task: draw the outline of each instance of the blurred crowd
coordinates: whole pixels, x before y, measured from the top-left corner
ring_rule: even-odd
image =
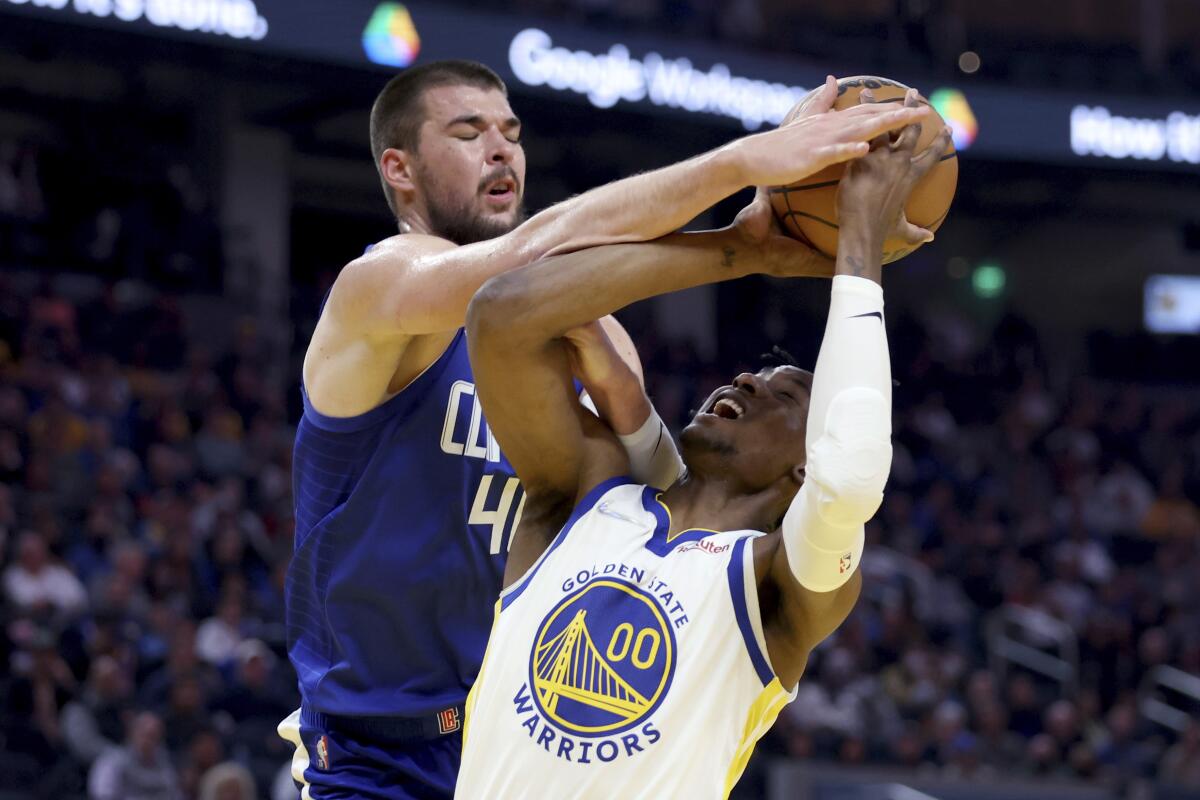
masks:
[[[1178,731],[1148,719],[1139,706],[1137,689],[1156,666],[1167,664],[1200,676],[1200,416],[1195,399],[1172,387],[1102,386],[1080,379],[1063,383],[1048,373],[1034,330],[1008,318],[987,339],[972,345],[954,325],[889,319],[896,387],[894,468],[884,507],[870,526],[864,597],[846,625],[821,648],[761,753],[852,764],[892,764],[954,777],[1051,776],[1124,785],[1148,778],[1200,789],[1200,723]],[[31,291],[0,279],[0,659],[0,790],[34,787],[40,797],[295,798],[286,767],[290,753],[273,728],[298,702],[283,639],[282,582],[291,550],[289,387],[270,385],[264,334],[252,320],[238,324],[225,353],[189,335],[180,304],[169,294],[134,295],[115,285],[86,300],[69,301],[46,282]],[[665,419],[678,427],[699,398],[752,362],[736,359],[719,366],[686,343],[664,342],[647,330],[640,335],[650,388]],[[989,657],[988,616],[1010,606],[1040,611],[1067,626],[1079,652],[1055,678]],[[722,331],[744,360],[782,331]],[[739,793],[760,797],[753,770]],[[771,293],[765,282],[745,290]]]
[[[238,329],[230,352],[214,353],[184,337],[181,311],[170,296],[125,306],[114,288],[85,303],[71,303],[43,286],[30,296],[0,280],[0,546],[3,550],[0,657],[7,666],[0,683],[0,788],[30,789],[45,798],[252,798],[266,796],[291,754],[273,728],[299,702],[283,642],[282,580],[290,551],[290,431],[281,395],[263,383],[265,355],[250,322]]]
[[[0,262],[29,266],[72,264],[113,280],[130,277],[181,290],[213,290],[221,284],[220,236],[208,190],[202,186],[190,161],[196,158],[183,148],[162,146],[165,152],[130,154],[113,142],[127,132],[107,130],[109,123],[123,118],[110,110],[105,115],[105,130],[96,131],[93,117],[82,132],[70,122],[58,121],[57,135],[71,144],[66,149],[48,136],[19,138],[0,136]],[[89,163],[89,178],[83,181],[69,166],[78,159]],[[124,137],[144,141],[144,130]]]
[[[1150,692],[1163,664],[1200,677],[1200,395],[1183,370],[1170,385],[1104,385],[1051,371],[1036,330],[1011,315],[986,334],[963,319],[895,316],[888,321],[895,387],[894,463],[883,507],[869,526],[863,598],[847,623],[819,649],[766,747],[779,754],[851,764],[889,763],[951,778],[1065,778],[1103,783],[1125,797],[1151,778],[1200,795],[1200,699],[1164,692],[1182,713],[1170,728],[1145,715],[1139,690]],[[723,376],[692,353],[678,349],[666,358],[651,357],[647,382],[658,387],[659,407],[681,424],[705,385],[712,385],[754,365],[747,360]],[[820,327],[803,318],[783,335],[815,355]],[[771,340],[762,331],[730,330],[743,356],[761,352]],[[773,288],[764,284],[758,300],[743,296],[742,305],[770,309]],[[1027,622],[1019,630],[999,625],[1001,608]],[[1023,646],[1059,659],[1006,657]],[[993,635],[1002,633],[1019,646],[999,648]],[[679,359],[697,364],[694,371],[674,369]]]

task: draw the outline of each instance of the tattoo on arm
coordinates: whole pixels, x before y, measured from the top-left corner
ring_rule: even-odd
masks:
[[[855,256],[847,256],[847,261],[851,268],[851,275],[862,277],[866,269],[866,267],[861,259]]]
[[[721,262],[721,266],[729,268],[734,266],[734,259],[737,251],[731,246],[725,246],[722,251],[723,253],[723,258]]]

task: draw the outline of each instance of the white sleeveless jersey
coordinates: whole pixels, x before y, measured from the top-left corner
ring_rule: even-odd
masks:
[[[686,530],[668,538],[669,512],[657,499],[657,491],[617,477],[591,491],[537,563],[501,596],[481,673],[468,699],[464,752],[455,798],[481,800],[596,798],[725,798],[736,783],[756,743],[796,691],[784,692],[769,663],[759,615],[752,552],[753,531]]]

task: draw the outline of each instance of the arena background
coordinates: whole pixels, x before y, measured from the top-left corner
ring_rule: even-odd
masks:
[[[369,0],[0,0],[0,665],[0,798],[125,798],[134,790],[112,779],[113,760],[166,748],[153,769],[175,773],[183,797],[296,797],[273,725],[298,702],[283,638],[281,585],[291,547],[290,453],[301,356],[331,277],[370,242],[394,233],[368,152],[367,108],[388,75],[411,62],[451,56],[480,59],[502,73],[526,128],[531,210],[624,175],[678,160],[775,121],[826,73],[886,75],[920,87],[954,124],[962,168],[956,204],[935,242],[887,270],[888,320],[895,376],[896,458],[884,508],[870,525],[864,597],[849,621],[821,650],[733,796],[820,799],[1200,798],[1200,220],[1200,5],[1193,0],[1072,0],[983,4],[960,0],[568,0],[382,4]],[[778,342],[806,363],[816,357],[827,294],[819,283],[751,279],[643,303],[621,314],[639,344],[656,406],[676,429],[707,390]],[[694,223],[725,225],[747,197],[737,196]],[[165,722],[165,735],[132,721],[145,709]]]

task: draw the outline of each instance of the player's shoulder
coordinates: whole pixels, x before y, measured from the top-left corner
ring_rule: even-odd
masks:
[[[351,264],[365,264],[402,258],[418,257],[457,248],[459,245],[441,237],[419,233],[405,233],[392,236],[375,243]]]
[[[366,250],[362,255],[345,265],[335,280],[334,289],[374,289],[379,283],[395,281],[397,271],[423,258],[440,254],[458,248],[456,244],[440,237],[423,234],[406,233],[393,236],[376,243]]]
[[[339,317],[362,320],[368,317],[370,309],[397,287],[397,280],[402,282],[404,271],[421,260],[457,248],[453,242],[435,236],[408,233],[395,235],[374,244],[361,255],[345,265],[336,276],[326,307]]]

